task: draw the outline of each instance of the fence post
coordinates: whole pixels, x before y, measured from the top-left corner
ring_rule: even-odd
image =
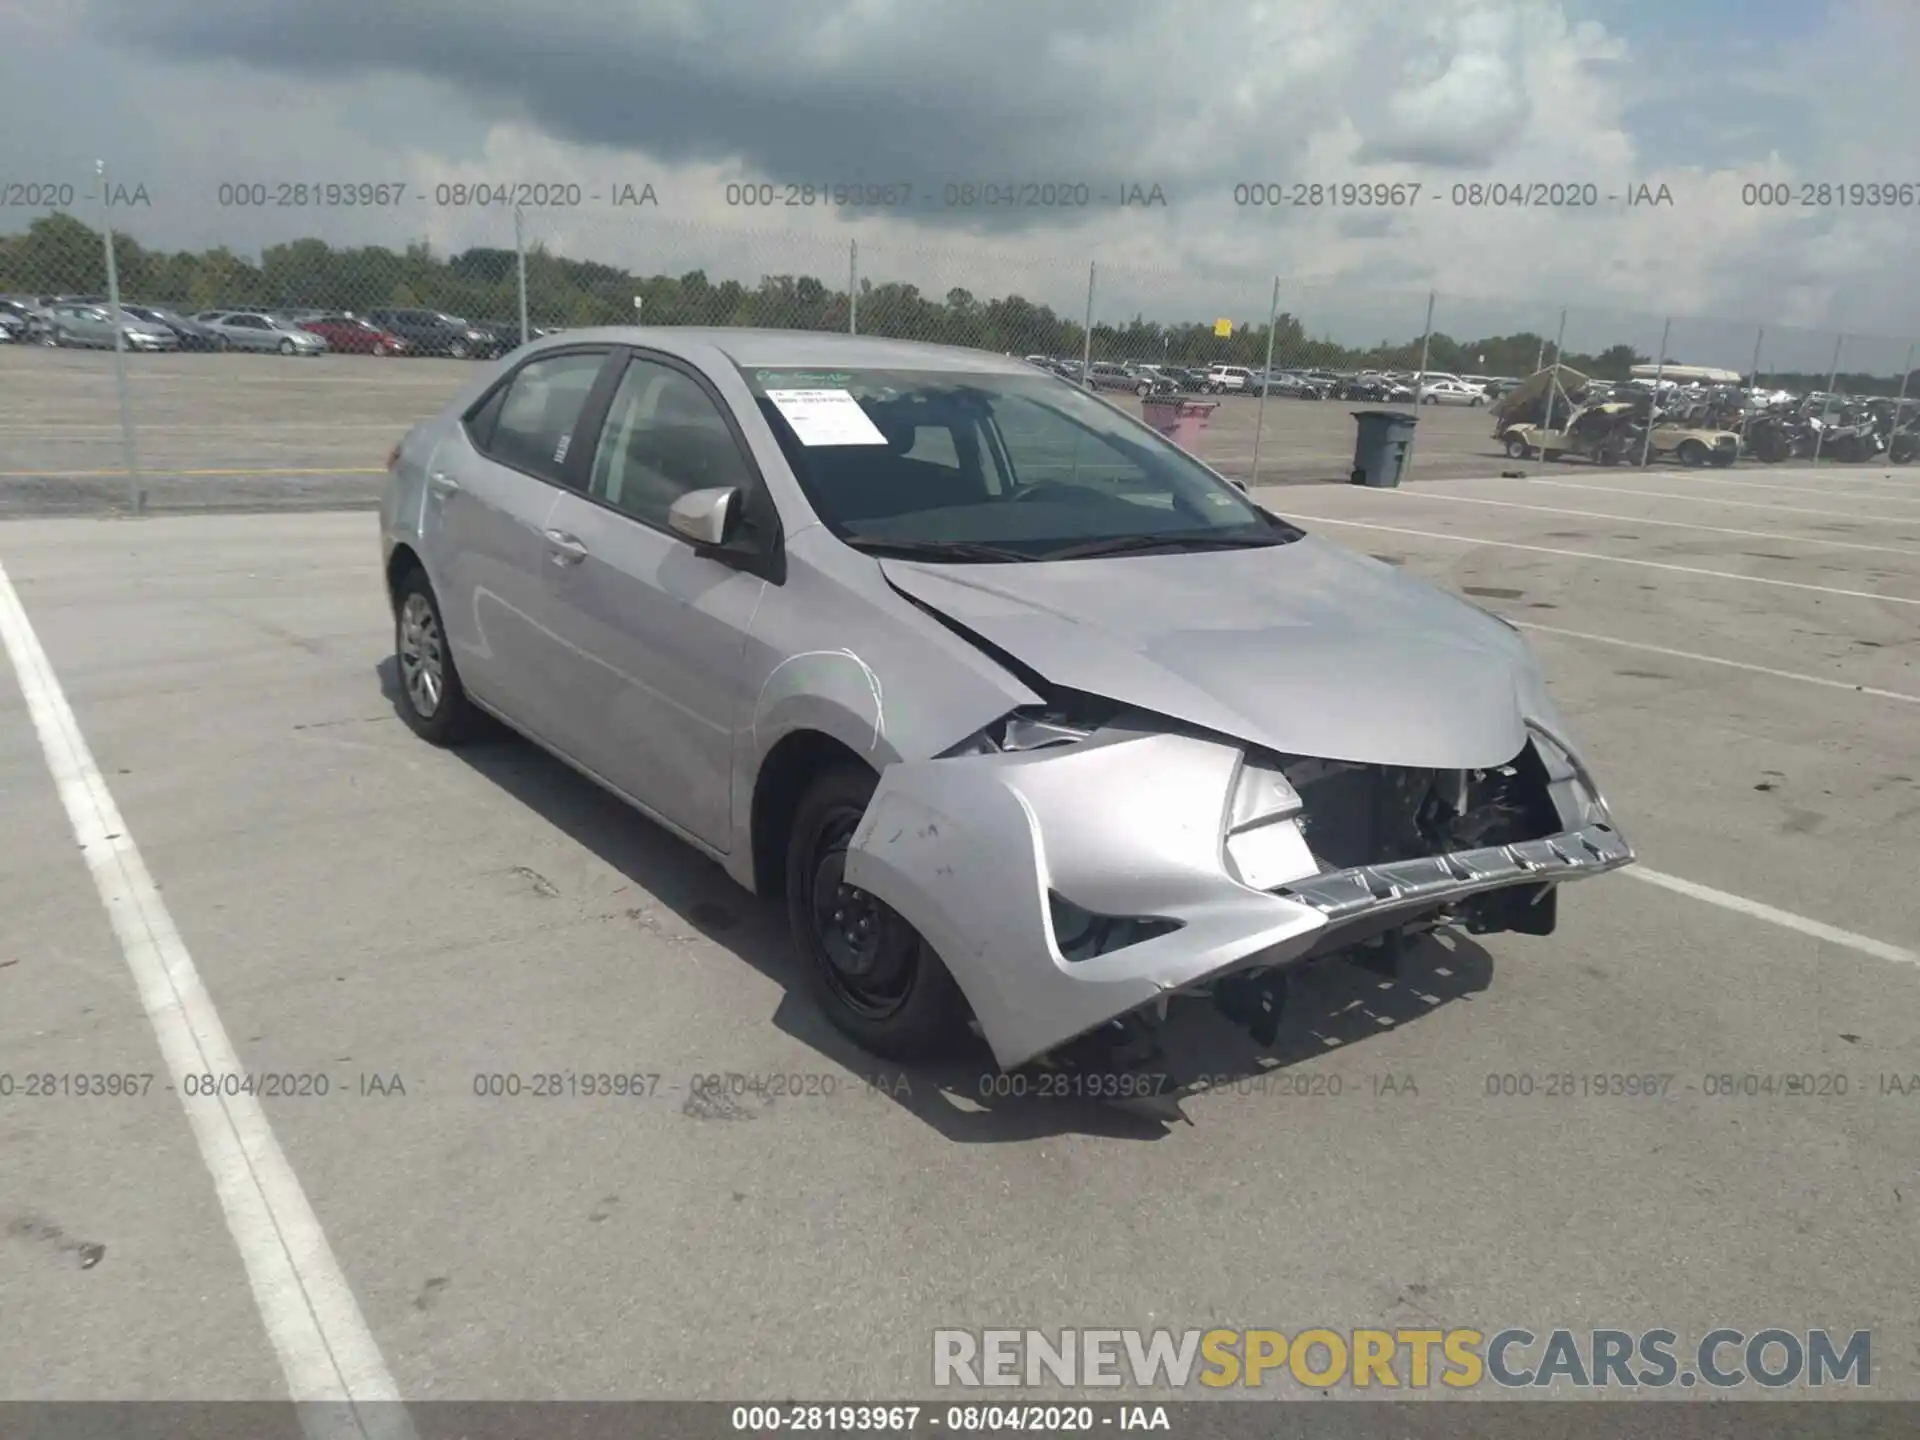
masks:
[[[1275,332],[1277,325],[1277,312],[1280,281],[1277,275],[1274,280],[1271,300],[1265,362],[1256,413],[1256,428],[1252,448],[1250,486],[1257,484],[1258,480],[1261,439],[1275,344]]]
[[[96,171],[102,199],[105,260],[110,316],[114,332],[115,372],[122,435],[123,461],[128,479],[130,508],[136,515],[144,512],[146,495],[138,462],[137,440],[126,365],[126,345],[123,329],[124,319],[120,303],[109,188],[104,160],[96,160]]]
[[[1564,335],[1567,318],[1567,309],[1562,306],[1553,349],[1553,371],[1547,393],[1543,428],[1549,430],[1553,429],[1553,419],[1556,400],[1565,398],[1559,379],[1559,373],[1564,353]],[[1572,409],[1570,400],[1567,409]]]
[[[1745,448],[1747,431],[1752,415],[1752,405],[1751,392],[1759,390],[1759,368],[1765,327],[1758,327],[1756,335],[1752,365],[1749,373],[1747,389],[1750,393],[1742,398],[1742,415],[1740,432],[1742,449]]]
[[[1090,372],[1091,358],[1091,336],[1093,321],[1095,289],[1097,262],[1090,261],[1084,323],[1082,368],[1080,382],[1083,388],[1087,385]]]
[[[1829,384],[1826,388],[1820,417],[1822,423],[1816,434],[1816,441],[1812,457],[1813,463],[1817,465],[1820,457],[1829,415],[1832,407],[1834,387],[1837,383],[1837,374],[1844,341],[1844,332],[1836,335],[1836,342],[1830,372]]]
[[[1899,427],[1900,411],[1906,399],[1916,346],[1911,342],[1904,363],[1899,390],[1896,398],[1895,429]]]
[[[1661,382],[1663,375],[1666,350],[1670,336],[1671,318],[1667,317],[1664,322],[1662,336],[1656,362],[1653,390],[1640,464],[1643,468],[1648,464],[1651,450],[1651,438],[1660,408]]]
[[[1414,404],[1417,412],[1429,357],[1429,350],[1435,305],[1435,292],[1429,291],[1421,348],[1419,367],[1416,373],[1414,391]]]
[[[522,209],[517,205],[514,210],[514,231],[516,258],[520,344],[524,346],[528,343],[530,332],[529,328],[527,282]]]
[[[857,306],[858,282],[857,240],[849,240],[849,335],[857,334]]]

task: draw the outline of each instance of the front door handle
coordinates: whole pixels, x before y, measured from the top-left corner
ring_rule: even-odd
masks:
[[[587,556],[587,547],[577,537],[563,531],[549,530],[544,534],[554,564],[563,567],[577,564]]]
[[[458,480],[445,471],[435,471],[429,477],[429,487],[435,495],[443,497],[457,491],[461,488]]]

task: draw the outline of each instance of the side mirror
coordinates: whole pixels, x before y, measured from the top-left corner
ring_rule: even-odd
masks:
[[[671,530],[702,546],[718,546],[726,543],[735,528],[740,493],[735,487],[717,487],[689,492],[673,502],[668,515],[668,525]]]
[[[1244,495],[1249,494],[1249,488],[1247,484],[1241,480],[1229,478],[1228,483]]]

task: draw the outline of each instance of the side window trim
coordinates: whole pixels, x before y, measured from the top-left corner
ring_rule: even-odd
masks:
[[[618,356],[618,347],[600,344],[559,347],[526,357],[487,388],[461,416],[461,428],[477,452],[489,461],[555,487],[580,491],[585,488],[579,463],[582,452],[594,448],[578,444],[581,434],[598,434],[588,428],[597,407],[602,415],[613,391],[609,376],[615,376],[622,367],[612,363]],[[599,355],[602,363],[576,421],[567,456],[562,463],[560,477],[534,472],[496,454],[492,447],[493,429],[498,419],[497,409],[484,439],[474,431],[474,422],[497,400],[503,400],[507,391],[528,366],[572,355]]]

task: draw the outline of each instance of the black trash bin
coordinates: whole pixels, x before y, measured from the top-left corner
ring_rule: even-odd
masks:
[[[1398,486],[1406,468],[1418,418],[1413,415],[1393,410],[1365,410],[1352,412],[1358,423],[1351,483],[1379,488],[1393,488]]]

